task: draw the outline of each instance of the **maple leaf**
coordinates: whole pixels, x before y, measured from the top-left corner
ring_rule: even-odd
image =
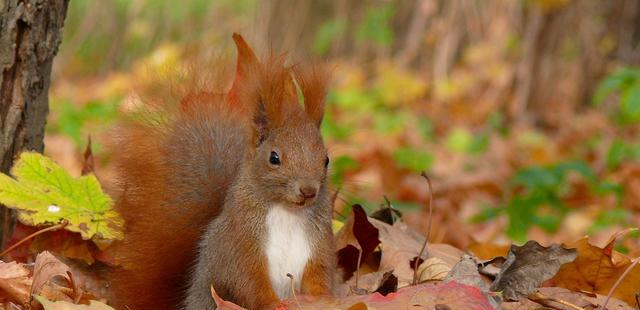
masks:
[[[607,295],[611,288],[618,279],[631,264],[631,259],[613,249],[616,239],[621,235],[629,231],[628,229],[613,236],[604,248],[597,247],[589,243],[589,238],[585,237],[569,245],[576,248],[578,255],[575,261],[562,267],[556,275],[550,282],[556,286],[562,287],[576,291],[583,291]],[[636,265],[633,270],[627,274],[613,294],[613,296],[626,302],[630,305],[635,304],[635,294],[640,286],[640,265]]]
[[[123,238],[122,227],[124,222],[117,212],[112,209],[113,203],[110,197],[103,192],[98,181],[94,175],[90,174],[76,178],[71,177],[66,171],[49,158],[34,152],[23,152],[11,171],[16,180],[5,174],[0,174],[0,203],[17,210],[17,214],[20,221],[31,226],[45,224],[58,223],[65,218],[69,223],[64,229],[80,233],[84,240],[92,238],[95,234],[104,239],[119,239]]]

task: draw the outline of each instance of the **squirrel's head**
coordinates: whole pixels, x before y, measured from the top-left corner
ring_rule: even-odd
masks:
[[[251,182],[255,191],[270,204],[278,204],[294,207],[310,206],[321,197],[326,198],[327,167],[329,163],[329,158],[320,133],[320,126],[324,112],[324,102],[328,80],[328,73],[318,65],[285,67],[283,57],[272,58],[264,63],[259,61],[241,36],[234,34],[233,38],[238,48],[237,76],[229,94],[230,104],[234,104],[246,111],[245,115],[250,115],[251,139],[252,143],[245,159],[245,165]]]

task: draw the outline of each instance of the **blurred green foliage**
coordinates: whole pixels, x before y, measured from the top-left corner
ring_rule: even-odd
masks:
[[[382,46],[389,46],[393,43],[394,37],[394,33],[390,26],[390,22],[395,13],[395,8],[393,3],[389,2],[381,5],[367,8],[365,13],[365,17],[361,25],[358,27],[356,36],[358,40],[373,43]]]
[[[56,118],[48,124],[47,129],[49,133],[57,133],[65,135],[72,139],[77,148],[82,148],[86,143],[86,136],[89,134],[102,132],[115,121],[118,115],[118,109],[121,102],[121,98],[113,98],[110,100],[102,101],[94,100],[80,105],[64,99],[51,101],[51,109]],[[94,148],[99,148],[99,145],[94,144]]]
[[[594,95],[593,100],[595,104],[599,105],[610,95],[616,93],[619,97],[619,103],[618,108],[614,114],[615,119],[622,125],[638,124],[640,121],[640,68],[621,68],[610,75],[603,80],[598,87]]]
[[[593,170],[585,163],[581,161],[568,161],[546,166],[535,166],[526,168],[517,172],[510,181],[508,192],[511,197],[503,204],[496,209],[487,208],[476,216],[475,220],[488,220],[504,212],[509,220],[507,235],[516,241],[523,242],[527,240],[527,233],[531,227],[536,226],[548,232],[556,231],[569,210],[565,200],[573,194],[575,189],[568,180],[571,174],[577,175],[588,185],[591,195],[598,196],[613,194],[619,200],[622,194],[622,188],[618,184],[599,180]],[[602,213],[600,221],[593,225],[599,227],[621,222],[625,217],[618,216],[626,211],[615,209],[615,213],[610,210]]]
[[[478,154],[483,153],[487,149],[489,142],[489,136],[484,133],[476,134],[472,134],[468,129],[460,127],[456,127],[450,131],[446,139],[446,145],[448,149],[454,152],[470,154]]]
[[[354,159],[348,156],[342,155],[344,156],[339,156],[331,161],[330,170],[331,174],[330,179],[331,183],[336,186],[342,186],[344,181],[344,176],[347,172],[352,171],[360,167],[359,166],[358,162]]]
[[[434,159],[430,153],[416,149],[408,147],[405,147],[394,150],[393,157],[395,161],[399,167],[406,168],[416,173],[429,170],[432,165],[433,165]]]
[[[628,142],[622,139],[615,139],[612,143],[607,153],[606,162],[608,169],[613,170],[618,168],[623,162],[632,160],[636,160],[640,159],[640,143],[634,143]]]
[[[326,22],[319,28],[313,43],[312,50],[315,53],[319,55],[325,55],[330,49],[332,45],[335,38],[341,33],[345,31],[346,27],[346,23],[341,20],[330,20]]]

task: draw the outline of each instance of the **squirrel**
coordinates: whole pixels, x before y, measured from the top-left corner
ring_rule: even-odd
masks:
[[[120,266],[108,272],[107,277],[111,290],[110,302],[118,309],[173,309],[200,310],[217,308],[210,292],[212,286],[219,296],[248,309],[273,309],[291,293],[291,281],[298,292],[311,295],[331,295],[335,262],[331,218],[332,213],[327,181],[328,155],[320,131],[328,82],[328,71],[318,64],[285,66],[283,56],[270,58],[261,62],[241,36],[234,33],[233,37],[238,53],[235,80],[227,93],[196,90],[166,105],[148,103],[145,117],[125,122],[115,132],[111,147],[115,150],[112,160],[118,175],[116,209],[125,219],[125,239],[113,245],[112,254]]]

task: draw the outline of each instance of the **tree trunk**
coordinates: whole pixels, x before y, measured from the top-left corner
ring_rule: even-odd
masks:
[[[0,172],[8,173],[16,156],[24,150],[43,151],[44,147],[43,143],[44,129],[48,112],[48,92],[53,58],[56,54],[61,40],[61,33],[68,6],[68,0],[0,0],[0,66],[1,70],[0,81]],[[0,211],[2,246],[4,246],[12,231],[14,220],[8,208],[2,207]]]

